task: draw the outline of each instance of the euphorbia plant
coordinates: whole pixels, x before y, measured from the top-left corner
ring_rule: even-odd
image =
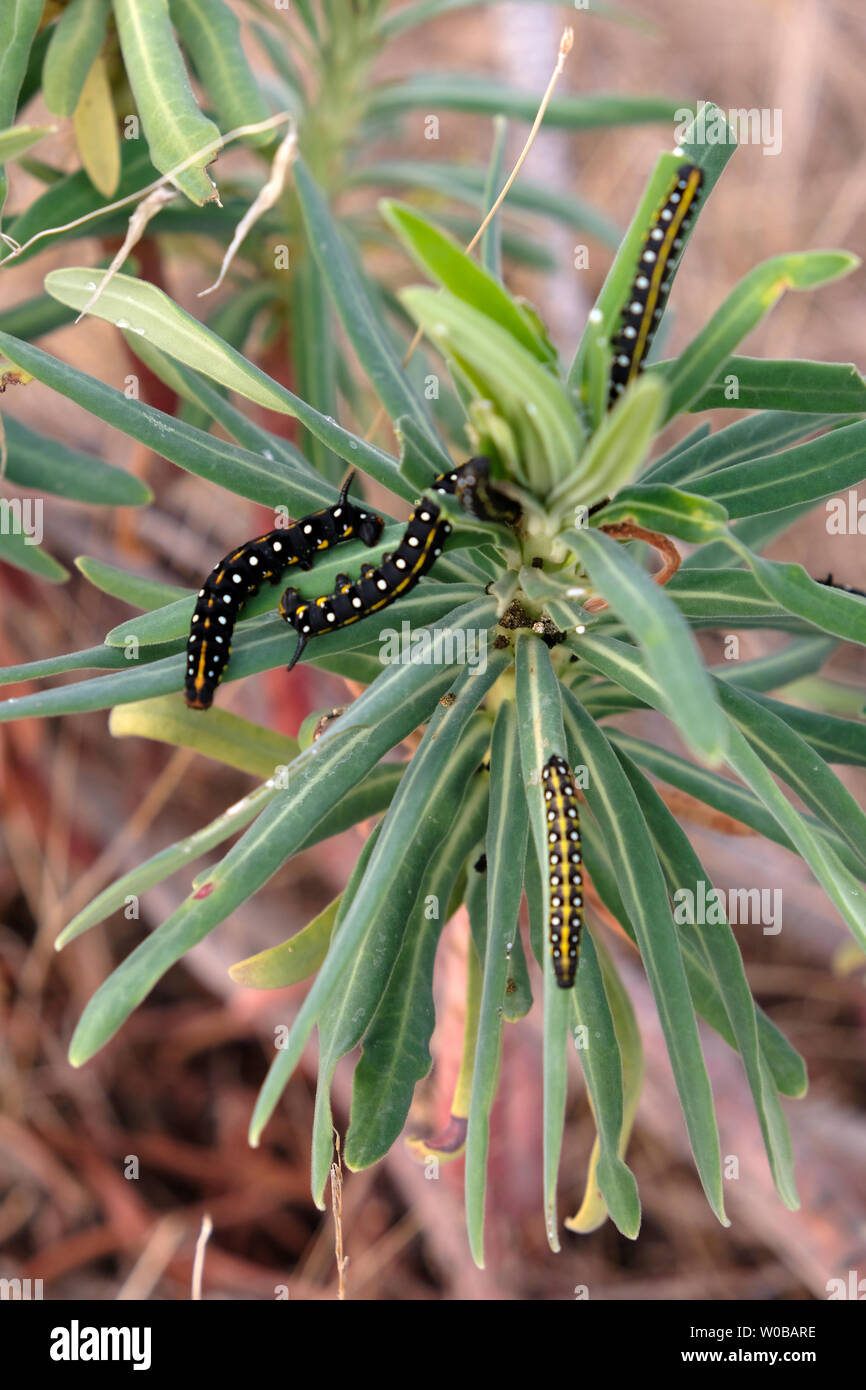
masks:
[[[481,1261],[487,1142],[504,1026],[526,1015],[539,982],[544,995],[544,1211],[550,1244],[557,1249],[556,1183],[565,1102],[567,1045],[573,1031],[598,1133],[578,1230],[610,1217],[625,1235],[639,1232],[638,1187],[624,1157],[642,1074],[639,1034],[594,904],[604,906],[638,947],[657,1005],[699,1176],[714,1212],[725,1222],[718,1132],[697,1029],[699,1015],[740,1053],[779,1196],[795,1207],[791,1145],[779,1097],[804,1093],[803,1062],[753,1000],[730,925],[679,925],[671,902],[709,877],[648,773],[801,854],[861,945],[866,945],[866,816],[828,764],[866,761],[864,725],[775,700],[767,694],[819,669],[839,640],[866,644],[866,603],[757,553],[797,515],[863,478],[864,385],[851,366],[738,358],[735,349],[785,289],[815,288],[851,271],[855,259],[835,250],[780,256],[753,269],[676,360],[656,362],[607,409],[612,347],[652,213],[683,159],[702,170],[705,200],[732,149],[686,141],[676,155],[662,154],[591,315],[573,364],[566,370],[536,313],[504,287],[495,235],[478,263],[431,220],[398,203],[383,204],[384,221],[434,284],[405,290],[399,300],[444,362],[465,432],[446,439],[383,326],[378,295],[347,246],[302,148],[292,172],[309,254],[401,446],[398,459],[279,384],[149,283],[117,274],[89,310],[122,328],[152,367],[228,425],[245,448],[200,436],[4,333],[0,345],[9,362],[222,485],[302,513],[333,503],[337,489],[294,450],[276,451],[213,386],[295,418],[332,454],[410,502],[470,451],[489,458],[497,486],[522,509],[518,526],[500,526],[450,506],[454,532],[432,572],[395,607],[309,644],[302,659],[367,685],[350,707],[291,746],[217,708],[204,714],[183,708],[184,643],[194,600],[185,594],[117,627],[101,648],[40,665],[42,671],[125,664],[119,652],[131,636],[140,644],[137,666],[0,705],[2,718],[112,708],[112,727],[204,749],[242,742],[250,768],[278,768],[240,804],[106,889],[64,929],[61,946],[205,850],[242,833],[224,857],[97,991],[75,1032],[70,1057],[79,1065],[105,1044],[167,969],[253,895],[294,853],[368,817],[379,817],[342,896],[297,936],[234,968],[237,980],[269,988],[316,976],[274,1058],[251,1124],[256,1144],[315,1027],[319,1033],[319,1081],[313,1149],[313,1195],[320,1204],[332,1158],[331,1078],[338,1059],[361,1044],[344,1155],[349,1168],[372,1165],[401,1134],[417,1081],[429,1070],[435,951],[444,920],[465,902],[471,926],[465,1047],[451,1133],[465,1138],[467,1223],[474,1257]],[[551,913],[541,770],[553,754],[568,759],[582,795],[582,849],[591,889],[575,987],[558,989],[546,945]],[[247,605],[226,680],[285,665],[292,648],[265,592]],[[695,640],[696,629],[753,626],[793,634],[774,656],[707,670]],[[613,717],[643,707],[662,712],[682,737],[688,757],[617,730]],[[310,600],[333,591],[339,573],[394,548],[396,523],[372,552],[344,552],[293,582]],[[728,405],[751,410],[749,417],[712,434],[703,425],[667,451],[655,441],[675,417]],[[93,271],[69,268],[47,276],[47,292],[74,311],[91,301]],[[382,664],[383,639],[404,621],[428,659]],[[538,975],[525,956],[517,918],[525,894]],[[654,577],[634,544],[650,542],[665,563]],[[415,752],[401,762],[386,757],[423,726]],[[800,796],[809,812],[795,810],[775,778]],[[115,593],[142,596],[114,576]]]

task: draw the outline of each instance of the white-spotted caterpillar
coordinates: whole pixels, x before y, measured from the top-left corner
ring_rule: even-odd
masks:
[[[564,759],[554,754],[542,769],[542,783],[545,803],[546,831],[547,880],[549,892],[549,923],[551,952],[556,981],[560,988],[572,988],[577,972],[581,930],[583,922],[583,896],[581,847],[578,805],[573,773]]]
[[[312,599],[303,598],[295,588],[288,588],[280,600],[279,615],[297,631],[299,640],[288,670],[296,664],[310,638],[345,627],[384,608],[411,590],[437,559],[452,528],[436,501],[426,495],[416,503],[402,538],[394,551],[383,556],[378,566],[363,565],[359,579],[355,580],[344,574],[338,575],[333,593]],[[490,484],[490,461],[484,457],[476,457],[449,473],[438,476],[431,485],[431,493],[456,495],[468,512],[479,520],[514,525],[520,517],[520,507]]]
[[[671,289],[686,231],[699,198],[703,174],[699,166],[684,164],[678,168],[672,186],[654,216],[639,257],[638,268],[625,305],[617,334],[612,343],[613,357],[611,368],[608,408],[612,407],[622,392],[640,373]]]
[[[350,474],[335,505],[312,514],[283,529],[275,529],[248,542],[219,561],[198,593],[187,646],[185,697],[189,708],[208,709],[229,659],[233,627],[246,601],[258,592],[265,579],[276,585],[289,566],[311,569],[315,555],[342,541],[357,538],[370,547],[377,542],[383,528],[383,518],[348,501],[348,493],[354,474]]]

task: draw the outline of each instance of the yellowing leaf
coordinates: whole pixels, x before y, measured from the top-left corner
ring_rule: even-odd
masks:
[[[76,139],[83,166],[92,183],[104,196],[109,197],[116,192],[120,175],[120,148],[115,115],[105,61],[98,55],[89,72],[73,117]]]

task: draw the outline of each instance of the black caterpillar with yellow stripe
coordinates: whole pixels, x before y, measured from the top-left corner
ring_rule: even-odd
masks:
[[[303,598],[295,588],[287,589],[280,600],[279,615],[297,631],[299,640],[288,670],[296,664],[310,638],[343,628],[386,607],[410,591],[429,570],[441,553],[452,526],[433,497],[424,496],[415,505],[404,533],[396,549],[383,555],[379,565],[363,565],[359,579],[355,580],[344,574],[337,575],[333,593],[312,599]],[[514,526],[520,518],[520,507],[490,483],[490,460],[479,455],[449,473],[438,476],[431,485],[431,494],[456,495],[467,512],[479,520]]]
[[[311,514],[286,528],[273,530],[244,544],[218,562],[198,593],[187,646],[185,697],[188,707],[201,710],[209,708],[228,661],[233,630],[239,614],[247,600],[257,593],[266,579],[275,585],[290,566],[311,569],[315,555],[342,541],[358,538],[369,547],[377,543],[384,525],[382,518],[347,500],[354,474],[350,474],[335,505]]]
[[[573,774],[565,760],[560,755],[553,755],[542,769],[542,782],[545,804],[547,846],[547,879],[549,891],[549,922],[551,951],[556,981],[560,988],[572,988],[577,974],[581,930],[583,922],[583,891],[581,865],[582,861],[578,805]]]
[[[703,175],[699,166],[683,164],[678,169],[664,201],[656,211],[642,248],[636,272],[613,344],[608,408],[612,407],[628,384],[639,375],[669,295],[686,231],[699,198]]]

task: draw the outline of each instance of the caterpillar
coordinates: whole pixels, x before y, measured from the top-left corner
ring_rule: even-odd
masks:
[[[815,581],[824,586],[830,587],[861,597],[866,598],[866,590],[861,589],[838,582],[834,582],[832,572],[823,579],[819,579]]]
[[[698,166],[683,163],[678,169],[664,201],[656,211],[642,248],[636,272],[612,347],[613,351],[608,407],[612,407],[625,388],[641,371],[669,295],[686,231],[699,198],[703,174]]]
[[[562,756],[553,755],[542,769],[542,781],[545,803],[547,842],[546,846],[549,894],[549,920],[551,953],[557,985],[561,988],[573,988],[577,971],[583,912],[580,835],[578,805],[573,774]]]
[[[266,579],[276,585],[286,569],[295,564],[306,570],[312,567],[315,554],[340,542],[357,537],[366,545],[375,545],[383,529],[383,518],[348,501],[348,492],[354,477],[353,472],[343,486],[337,504],[309,515],[284,529],[275,529],[242,545],[218,562],[198,593],[187,645],[185,699],[189,708],[200,710],[209,708],[228,662],[234,625],[246,601],[257,593]]]
[[[337,574],[333,593],[307,600],[294,588],[287,588],[280,601],[279,614],[297,632],[299,640],[288,670],[294,667],[310,638],[345,627],[384,608],[412,589],[438,558],[452,527],[435,500],[425,495],[416,502],[405,531],[396,549],[383,555],[378,566],[362,565],[360,579],[354,581],[346,574]],[[467,510],[479,520],[516,523],[521,509],[490,483],[490,461],[479,455],[453,471],[434,478],[430,491],[435,494],[456,495]]]

